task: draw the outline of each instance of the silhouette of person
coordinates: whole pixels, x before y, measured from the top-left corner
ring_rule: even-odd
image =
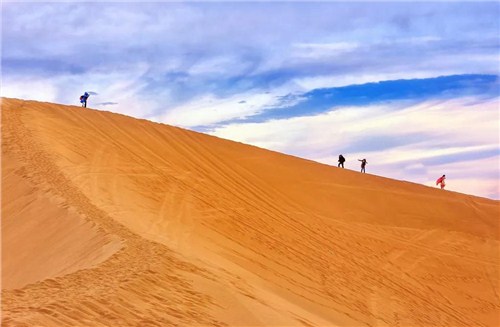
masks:
[[[339,161],[338,166],[339,167],[345,168],[344,167],[344,163],[346,160],[341,153],[339,156],[338,163]]]
[[[440,185],[440,188],[443,189],[444,189],[445,185],[445,177],[446,179],[445,175],[442,175],[441,177],[436,180],[436,185]]]
[[[366,159],[358,159],[358,161],[361,161],[361,172],[364,173],[365,173],[365,167],[367,163]]]
[[[80,96],[80,102],[82,103],[82,107],[86,108],[87,104],[87,101],[89,97],[90,96],[88,92],[85,92],[84,95]]]

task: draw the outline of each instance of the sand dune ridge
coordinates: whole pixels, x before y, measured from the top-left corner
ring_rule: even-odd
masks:
[[[111,113],[54,104],[2,98],[2,326],[157,326],[180,325],[382,326],[499,326],[499,202],[333,167],[173,127]]]

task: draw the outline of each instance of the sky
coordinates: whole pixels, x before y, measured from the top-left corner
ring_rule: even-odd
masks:
[[[74,2],[4,1],[2,5],[1,66],[1,96],[78,105],[80,95],[86,91],[91,94],[88,106],[189,129],[313,160],[336,167],[339,154],[346,156],[345,168],[360,171],[358,159],[367,158],[367,173],[436,187],[435,180],[445,173],[449,190],[500,200],[500,100],[500,2],[395,2],[214,2]]]

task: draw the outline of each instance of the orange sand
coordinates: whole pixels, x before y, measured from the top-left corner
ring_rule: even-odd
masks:
[[[165,125],[115,114],[76,107],[2,98],[2,326],[169,326],[173,325],[336,326],[500,326],[499,222],[500,202],[341,169]]]

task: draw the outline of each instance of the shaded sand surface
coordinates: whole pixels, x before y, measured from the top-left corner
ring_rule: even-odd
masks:
[[[2,98],[2,326],[244,326],[500,326],[499,247],[499,202],[333,167],[149,121],[78,107]]]

